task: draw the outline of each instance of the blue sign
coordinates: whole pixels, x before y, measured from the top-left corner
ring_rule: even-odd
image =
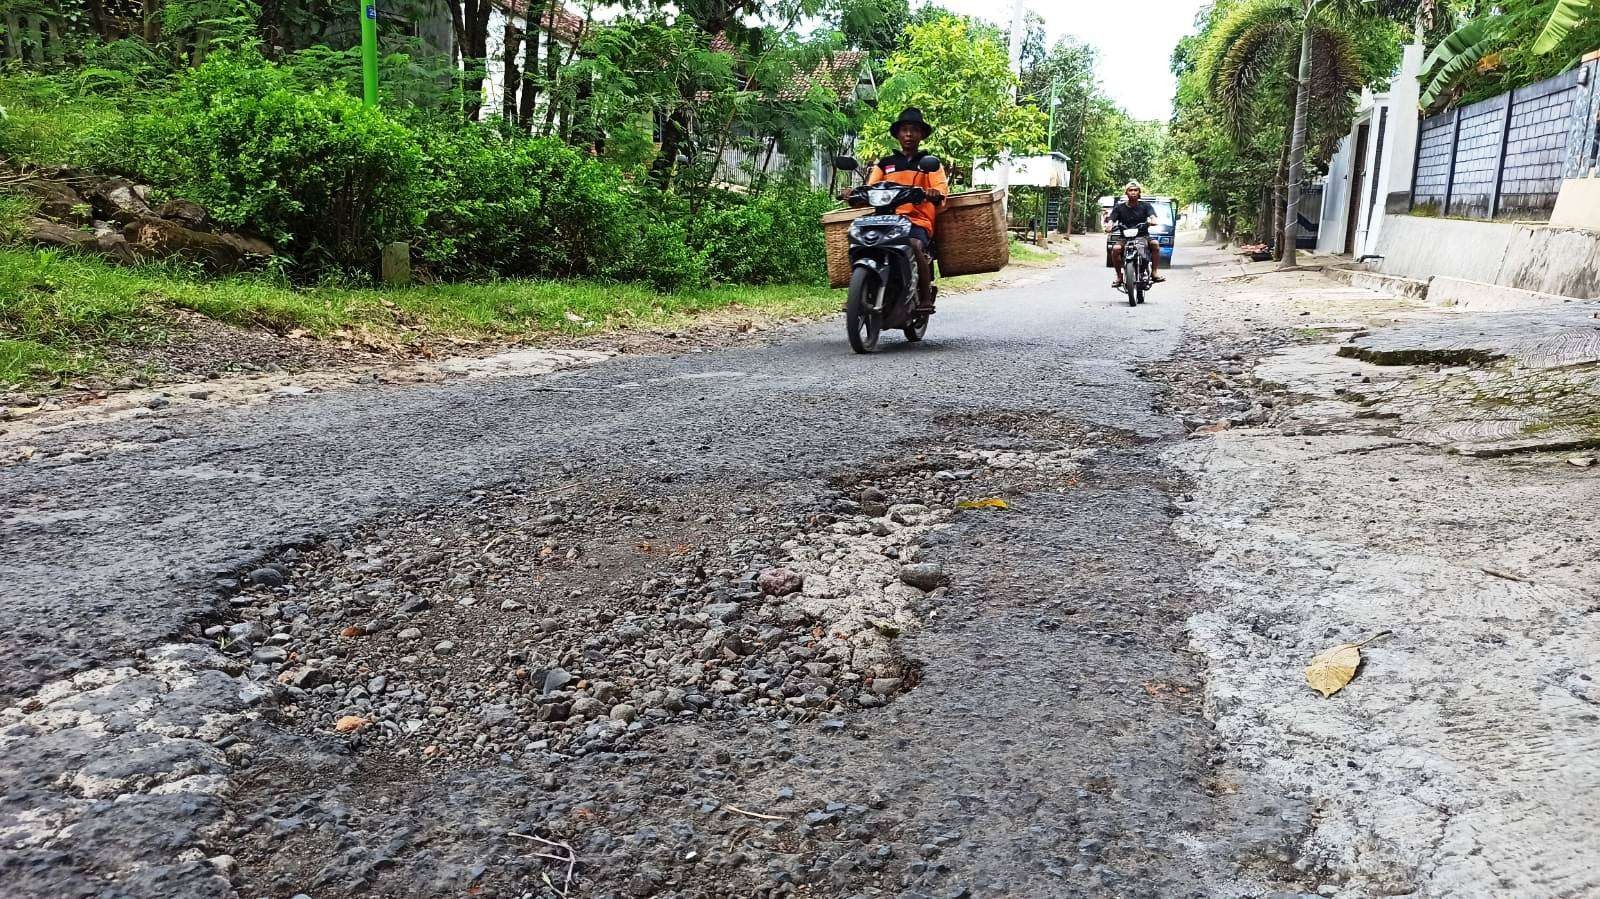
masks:
[[[369,4],[365,6],[365,15],[367,19],[376,20],[378,16],[374,5]]]

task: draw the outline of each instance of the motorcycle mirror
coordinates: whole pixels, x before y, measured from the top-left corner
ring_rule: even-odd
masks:
[[[937,156],[928,155],[921,158],[918,163],[919,170],[925,173],[932,173],[938,171],[942,166],[942,162]]]
[[[835,168],[842,171],[855,171],[860,167],[858,162],[854,157],[841,155],[836,157],[834,161]]]

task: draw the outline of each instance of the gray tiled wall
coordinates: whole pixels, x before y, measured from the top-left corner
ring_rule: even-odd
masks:
[[[1412,190],[1412,210],[1475,218],[1543,219],[1549,217],[1566,171],[1582,166],[1590,153],[1572,143],[1592,140],[1591,107],[1599,100],[1593,82],[1600,64],[1591,61],[1560,76],[1422,120]]]

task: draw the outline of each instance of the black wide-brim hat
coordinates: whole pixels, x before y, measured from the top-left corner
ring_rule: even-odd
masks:
[[[934,127],[925,120],[920,109],[915,107],[907,107],[890,126],[889,133],[891,137],[895,137],[898,129],[904,125],[915,125],[923,129],[924,140],[933,133]]]

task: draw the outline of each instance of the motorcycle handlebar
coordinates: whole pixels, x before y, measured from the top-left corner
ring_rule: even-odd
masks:
[[[881,182],[873,185],[862,185],[855,188],[850,192],[850,199],[865,201],[867,192],[874,189],[895,189],[904,192],[906,196],[900,202],[918,204],[928,201],[927,191],[919,186],[902,185],[892,182]]]

